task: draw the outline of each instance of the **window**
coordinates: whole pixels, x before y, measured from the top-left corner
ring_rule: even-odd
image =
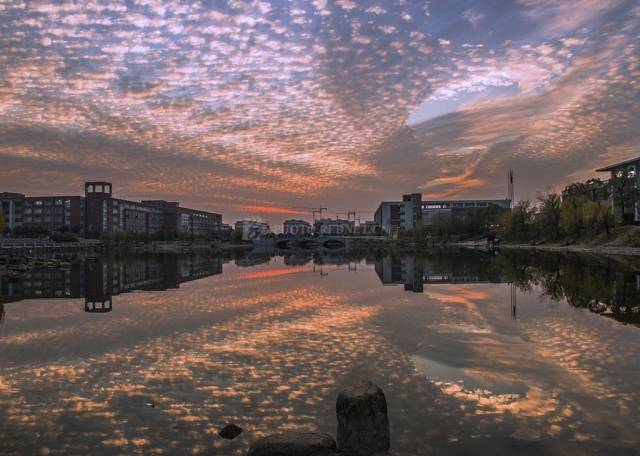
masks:
[[[44,203],[40,200],[36,200],[34,204],[37,206],[42,206],[43,204]]]
[[[63,200],[61,199],[56,199],[55,204],[55,205],[59,206],[63,205]]]

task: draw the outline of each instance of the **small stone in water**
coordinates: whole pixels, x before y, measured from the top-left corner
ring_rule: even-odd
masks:
[[[230,440],[235,438],[240,435],[243,431],[240,427],[232,423],[225,425],[223,429],[219,431],[219,436],[225,439],[226,439]]]

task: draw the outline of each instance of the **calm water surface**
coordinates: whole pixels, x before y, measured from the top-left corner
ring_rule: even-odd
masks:
[[[335,401],[339,389],[359,379],[370,379],[384,388],[389,406],[393,455],[449,454],[636,454],[640,436],[639,350],[640,346],[640,266],[629,260],[507,253],[491,256],[466,252],[439,251],[416,254],[367,253],[275,256],[255,253],[239,258],[183,257],[106,258],[77,263],[69,270],[36,270],[19,280],[3,281],[0,333],[0,454],[244,454],[252,441],[267,434],[287,430],[316,430],[336,434]],[[246,431],[234,441],[221,440],[216,433],[227,421],[239,424]]]

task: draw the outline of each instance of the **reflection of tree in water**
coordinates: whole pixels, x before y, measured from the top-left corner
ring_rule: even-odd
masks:
[[[540,287],[545,295],[556,301],[565,300],[575,307],[588,309],[593,312],[609,316],[624,323],[640,325],[640,265],[636,264],[638,260],[619,259],[608,257],[592,257],[544,252],[521,252],[507,251],[495,259],[493,267],[500,272],[507,280],[512,281],[522,290],[531,290],[532,286]]]

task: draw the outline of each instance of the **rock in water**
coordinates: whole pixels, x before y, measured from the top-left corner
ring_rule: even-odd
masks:
[[[243,431],[243,429],[236,425],[231,423],[224,426],[222,430],[219,431],[218,435],[225,439],[231,440],[235,438],[240,435]]]
[[[319,433],[289,432],[287,433],[272,435],[259,440],[252,444],[247,456],[327,456],[335,454],[336,446],[335,440],[330,435]]]
[[[382,389],[368,381],[365,381],[346,389],[339,393],[336,408],[338,423],[337,440],[340,453],[345,456],[369,456],[379,452],[389,451],[390,446],[390,434],[386,400]]]

